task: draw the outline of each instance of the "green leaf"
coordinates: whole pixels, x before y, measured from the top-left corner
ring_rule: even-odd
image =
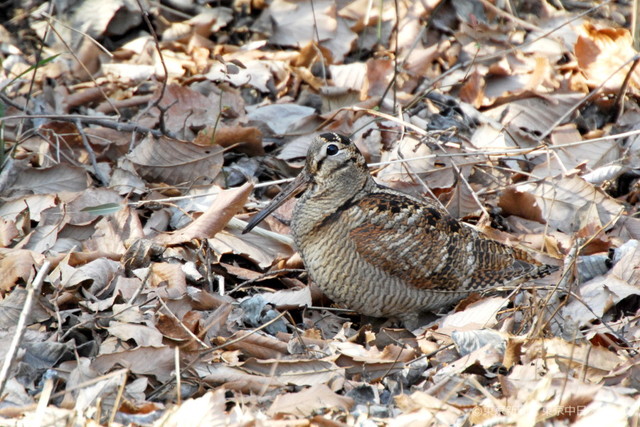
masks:
[[[50,62],[59,56],[61,54],[56,54],[52,56],[47,58],[46,58],[31,66],[11,80],[2,90],[4,92],[6,88],[7,88],[17,80],[23,76],[24,75],[36,69],[45,65],[49,62]]]
[[[115,213],[122,209],[123,205],[116,203],[107,203],[101,205],[93,206],[89,206],[82,209],[81,208],[81,212],[86,212],[96,216],[101,215],[107,215]]]

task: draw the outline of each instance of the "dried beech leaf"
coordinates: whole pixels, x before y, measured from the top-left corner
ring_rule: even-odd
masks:
[[[85,190],[90,183],[90,179],[85,169],[64,164],[58,164],[52,167],[43,169],[27,168],[22,168],[19,174],[11,187],[12,193],[46,194],[64,192],[79,192]]]
[[[175,357],[173,348],[166,346],[161,348],[149,347],[139,347],[135,349],[116,352],[117,353],[101,354],[96,357],[90,366],[100,372],[105,373],[112,369],[117,365],[128,369],[133,373],[141,375],[149,375],[154,376],[160,381],[166,381],[173,377],[173,373],[175,366]]]
[[[312,304],[310,287],[306,286],[304,288],[295,290],[283,290],[272,293],[263,293],[262,296],[265,301],[273,305],[277,308],[290,307],[298,307],[311,306]]]
[[[329,384],[344,376],[344,369],[339,367],[334,363],[330,361],[313,359],[309,360],[284,360],[274,359],[276,360],[251,358],[242,364],[242,368],[250,372],[267,376],[276,376],[280,381],[290,384],[300,386],[311,386],[319,384]]]
[[[519,137],[516,142],[518,146],[523,147],[529,146],[533,138],[546,131],[584,96],[582,93],[560,93],[547,96],[521,99],[506,103],[490,110],[485,113],[490,117],[499,120],[510,128],[512,132],[511,136]]]
[[[619,90],[631,67],[631,63],[627,64],[621,71],[611,77],[610,75],[626,62],[637,54],[633,45],[633,38],[629,30],[623,28],[599,27],[587,21],[581,29],[581,33],[575,44],[575,55],[581,70],[586,76],[591,87],[604,83],[604,88],[611,92]],[[630,84],[636,87],[640,87],[640,70],[636,67],[630,78]]]
[[[456,218],[461,218],[472,213],[479,212],[481,208],[474,197],[468,185],[463,182],[458,182],[454,189],[453,193],[446,207],[450,215]]]
[[[4,299],[0,301],[0,329],[7,330],[17,325],[19,317],[23,309],[27,293],[26,289],[20,288],[14,288]],[[46,301],[44,297],[38,297],[34,301],[27,320],[27,325],[46,321],[51,318],[51,314],[45,308]]]
[[[225,190],[219,193],[211,207],[199,217],[190,224],[178,231],[172,234],[161,234],[156,237],[157,242],[162,244],[173,245],[189,241],[193,239],[201,239],[214,236],[223,229],[226,225],[237,212],[242,209],[253,189],[252,183],[245,183],[243,186],[229,190]]]
[[[185,401],[180,405],[173,408],[157,421],[157,425],[168,427],[177,427],[186,425],[195,426],[221,426],[231,424],[229,417],[225,412],[226,402],[225,395],[225,391],[222,387],[216,390],[210,390],[202,396],[195,399],[189,399]]]
[[[316,411],[328,408],[333,408],[345,410],[349,410],[354,404],[353,399],[339,395],[331,390],[328,386],[323,384],[310,387],[310,388],[297,393],[289,393],[277,395],[273,403],[266,413],[272,416],[279,414],[291,414],[304,417],[310,415]]]
[[[138,346],[147,347],[162,347],[162,334],[157,329],[144,325],[111,321],[107,329],[112,335],[124,341],[131,340],[135,341]]]
[[[176,141],[165,137],[157,138],[148,136],[126,157],[136,165],[141,176],[153,182],[162,182],[175,185],[187,182],[193,182],[204,177],[213,180],[221,170],[223,163],[223,151],[221,147],[203,147],[195,144]]]
[[[176,299],[181,297],[186,294],[186,278],[184,272],[179,264],[165,263],[154,263],[151,267],[150,284],[162,296],[172,299]]]
[[[471,328],[476,329],[490,327],[497,323],[496,316],[500,310],[508,303],[508,299],[499,297],[492,297],[483,299],[468,306],[465,310],[448,315],[441,320],[441,329],[452,328],[452,329]]]
[[[313,6],[309,3],[301,2],[294,2],[286,0],[274,0],[269,8],[270,15],[274,25],[274,32],[269,41],[274,44],[278,45],[299,46],[315,40],[315,37],[319,37],[319,41],[333,38],[337,25],[335,16],[332,12],[332,7],[333,3],[329,0],[321,0],[316,2]]]
[[[234,147],[234,151],[242,152],[252,156],[260,156],[265,154],[262,142],[262,133],[257,127],[238,127],[223,127],[217,128],[208,127],[199,132],[193,143],[203,146],[210,146],[213,142],[217,145],[225,148]]]
[[[615,200],[581,178],[576,176],[571,177],[551,178],[535,183],[527,183],[516,186],[518,192],[526,192],[535,197],[536,203],[540,209],[542,216],[550,226],[566,233],[572,233],[577,231],[591,223],[595,223],[602,226],[613,220],[622,210],[622,206]]]
[[[545,222],[539,206],[536,202],[535,197],[529,193],[520,191],[516,188],[510,187],[503,191],[498,203],[498,205],[503,211],[504,215],[515,215],[525,219],[536,221],[541,223]]]
[[[32,278],[35,277],[36,259],[41,260],[42,256],[31,251],[27,250],[15,250],[3,256],[0,260],[0,269],[3,273],[0,279],[0,292],[5,293],[15,286],[20,279],[23,284],[29,283]]]

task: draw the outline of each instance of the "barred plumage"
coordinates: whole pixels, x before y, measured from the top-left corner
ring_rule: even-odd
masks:
[[[419,313],[437,309],[460,300],[470,293],[518,283],[551,273],[555,267],[538,263],[525,252],[484,237],[470,227],[456,220],[435,204],[377,184],[370,175],[363,156],[348,138],[334,133],[325,133],[315,139],[309,149],[304,169],[294,182],[275,198],[270,205],[252,219],[244,232],[252,228],[288,198],[302,191],[293,213],[291,228],[294,240],[311,278],[333,300],[364,315],[396,318],[412,326]]]

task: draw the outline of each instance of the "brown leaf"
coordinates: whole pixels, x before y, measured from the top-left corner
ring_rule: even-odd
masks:
[[[599,27],[587,21],[583,26],[574,48],[577,61],[583,73],[587,76],[590,87],[594,87],[604,82],[604,89],[611,92],[619,90],[632,65],[629,64],[614,76],[608,78],[617,68],[634,56],[636,52],[633,46],[633,39],[629,31],[623,28]],[[630,79],[630,84],[636,87],[640,87],[640,70],[636,67]]]
[[[3,273],[0,278],[0,293],[3,294],[11,289],[21,280],[23,284],[29,283],[35,275],[36,261],[42,262],[43,256],[28,250],[14,250],[4,255],[0,260],[0,269]]]
[[[191,399],[187,400],[180,405],[167,412],[161,419],[157,421],[157,425],[169,427],[177,427],[186,425],[197,426],[218,426],[229,425],[231,422],[225,411],[226,401],[224,388],[220,388],[216,390],[211,390],[202,396],[195,399]]]
[[[209,126],[215,126],[222,114],[221,106],[237,113],[243,109],[241,98],[232,89],[220,90],[219,86],[211,85],[211,89],[207,95],[188,86],[173,83],[168,85],[160,102],[160,106],[167,109],[165,116],[165,127],[173,133],[186,140],[192,140],[199,129]],[[138,121],[143,126],[153,127],[158,123],[159,113],[157,109],[147,112],[147,116]],[[160,97],[160,88],[156,92]]]
[[[199,364],[194,369],[198,375],[202,377],[204,381],[210,384],[223,385],[226,389],[235,390],[248,394],[260,394],[278,387],[285,386],[276,378],[271,376],[267,377],[259,375],[251,375],[236,367],[232,367],[225,363],[211,363],[207,364]]]
[[[599,382],[605,374],[623,364],[625,360],[623,357],[619,356],[605,348],[588,345],[585,344],[581,345],[567,342],[559,338],[554,338],[550,339],[543,339],[533,340],[525,345],[526,349],[526,357],[522,359],[524,364],[528,363],[541,357],[546,363],[559,366],[565,372],[572,370],[579,372],[583,372],[589,380],[595,383]]]
[[[144,325],[111,321],[107,329],[110,334],[124,341],[131,340],[135,341],[138,346],[145,347],[162,347],[162,334],[157,329]]]
[[[160,295],[172,299],[177,299],[182,297],[186,292],[186,278],[184,272],[179,264],[165,263],[161,263],[153,263],[151,267],[150,284]]]
[[[278,45],[299,46],[315,40],[317,33],[320,42],[334,37],[337,26],[335,15],[335,6],[332,1],[326,0],[317,1],[312,8],[311,3],[295,2],[284,0],[274,0],[269,7],[270,16],[274,25],[274,31],[269,42]]]
[[[498,205],[503,211],[504,215],[515,215],[527,219],[543,223],[545,223],[540,207],[536,202],[536,198],[531,194],[527,192],[522,192],[513,187],[509,187],[502,192],[499,200]]]
[[[290,414],[304,417],[309,416],[315,412],[330,409],[339,409],[343,411],[349,411],[354,404],[353,399],[333,393],[330,388],[323,384],[316,385],[297,393],[287,393],[278,395],[267,412],[268,415],[273,416],[280,414]]]
[[[345,375],[344,369],[339,367],[333,362],[326,360],[311,359],[307,360],[303,359],[291,360],[272,359],[260,360],[255,358],[251,358],[242,364],[242,368],[247,370],[252,373],[260,374],[266,376],[274,376],[284,383],[299,386],[311,386],[319,384],[328,384],[333,386],[334,390],[340,389]]]
[[[0,247],[7,247],[15,238],[19,236],[19,232],[14,221],[8,220],[3,219],[5,218],[0,217]]]
[[[367,349],[359,345],[349,342],[335,343],[336,351],[341,355],[335,360],[338,366],[345,367],[348,374],[364,374],[367,381],[379,381],[385,376],[399,372],[404,366],[404,364],[415,357],[414,349],[406,349],[393,345],[387,346],[382,352],[374,347]]]
[[[242,350],[247,355],[263,359],[277,359],[288,353],[287,345],[276,339],[270,336],[259,333],[253,334],[249,331],[240,330],[228,339],[220,340],[220,344],[227,341],[233,341],[239,338],[243,339],[227,345],[225,348]]]
[[[12,194],[46,194],[64,192],[77,192],[85,190],[88,186],[90,182],[90,178],[84,168],[72,166],[65,164],[58,164],[52,167],[41,169],[36,169],[28,167],[20,167],[20,171],[16,179],[11,186]]]
[[[0,328],[4,330],[9,330],[17,325],[20,316],[26,300],[27,292],[24,288],[14,288],[4,299],[0,301]],[[31,325],[39,322],[43,322],[51,319],[51,308],[47,309],[47,302],[44,296],[36,296],[28,316],[26,325]],[[5,348],[0,356],[4,356]],[[57,343],[50,343],[54,345]]]
[[[189,311],[185,316],[181,322],[172,316],[160,313],[156,321],[156,326],[161,333],[166,337],[172,340],[181,342],[193,340],[193,337],[186,331],[188,330],[195,334],[196,334],[198,325],[201,315],[194,311]],[[187,315],[192,318],[195,322],[188,320]]]
[[[210,146],[214,143],[219,146],[226,148],[233,147],[235,151],[241,152],[251,156],[261,156],[265,154],[262,142],[262,133],[258,128],[254,127],[231,126],[229,127],[221,127],[217,128],[209,127],[204,129],[199,132],[194,141],[195,144],[203,146]]]
[[[246,202],[248,197],[253,189],[253,184],[247,182],[243,186],[236,188],[222,191],[216,198],[214,202],[208,210],[190,224],[172,234],[164,233],[156,236],[155,240],[159,243],[169,245],[175,245],[197,239],[209,238],[214,236],[221,231],[236,213],[241,210]]]
[[[485,298],[465,308],[465,310],[448,315],[440,320],[440,330],[455,330],[463,328],[471,329],[475,329],[493,326],[497,323],[496,317],[499,311],[509,302],[507,298],[497,297]]]
[[[130,161],[136,165],[139,173],[148,180],[175,185],[187,182],[193,182],[204,177],[213,180],[221,170],[223,163],[223,151],[221,147],[204,147],[191,143],[175,141],[165,137],[157,138],[148,135],[127,157]]]
[[[613,220],[623,210],[621,204],[583,179],[574,175],[568,177],[548,178],[537,183],[527,183],[516,186],[517,192],[526,192],[535,197],[536,204],[541,211],[542,216],[550,226],[566,233],[572,233],[592,223],[603,226]]]
[[[278,309],[284,310],[299,307],[311,306],[312,304],[310,287],[306,286],[304,288],[295,290],[282,290],[272,293],[262,293],[264,300],[274,305]]]
[[[114,353],[98,355],[90,366],[103,374],[113,369],[116,365],[129,369],[133,374],[154,376],[160,381],[167,381],[174,377],[173,372],[175,367],[174,350],[165,346],[160,348],[150,347],[139,347],[135,349],[122,351]]]
[[[477,107],[483,106],[484,102],[484,93],[485,81],[482,75],[478,72],[473,72],[465,83],[460,90],[460,96],[461,100]]]

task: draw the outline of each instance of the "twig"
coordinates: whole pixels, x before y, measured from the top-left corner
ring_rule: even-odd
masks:
[[[398,56],[399,52],[398,50],[399,19],[399,12],[398,1],[394,0],[395,16],[395,21],[394,26],[392,31],[394,32],[395,38],[394,54],[393,63],[394,66],[393,75],[389,83],[385,89],[382,95],[378,104],[378,107],[382,107],[382,103],[383,103],[389,90],[393,87],[393,112],[397,111],[396,110],[397,98],[397,85],[396,85],[399,67],[398,60]]]
[[[123,109],[128,108],[135,107],[142,104],[147,104],[154,99],[154,95],[137,95],[126,99],[114,101],[107,103],[103,102],[96,107],[96,112],[104,114],[109,114],[114,112],[112,107],[115,105],[118,108]]]
[[[111,94],[116,86],[112,84],[106,84],[106,91],[99,87],[93,87],[83,90],[77,91],[66,96],[64,105],[65,105],[64,111],[65,113],[77,107],[102,99],[103,95],[107,93],[107,90]],[[110,107],[113,109],[115,105],[109,100]]]
[[[93,75],[83,62],[80,59],[71,47],[62,36],[56,29],[51,21],[50,17],[46,17],[48,25],[58,38],[64,45],[69,53],[70,53],[87,75],[93,82],[95,86],[102,94],[105,100],[109,103],[109,98],[102,88],[95,79]],[[120,114],[114,106],[114,108],[119,116]]]
[[[152,108],[156,107],[160,112],[159,120],[160,130],[162,134],[175,138],[175,136],[169,134],[166,129],[164,117],[167,110],[171,108],[173,104],[166,107],[161,107],[160,104],[165,94],[169,75],[168,71],[160,46],[157,34],[149,18],[149,14],[148,10],[144,8],[140,0],[136,0],[145,22],[151,34],[154,41],[154,44],[158,53],[164,73],[164,77],[161,82],[161,88],[159,97],[147,108],[147,111]]]
[[[252,335],[274,323],[284,316],[288,312],[286,311],[281,313],[272,319],[256,328],[251,330],[246,334],[217,346],[204,350],[191,362],[181,369],[180,374],[176,373],[176,376],[181,375],[192,367],[196,363],[200,361],[206,355],[226,347],[242,341]],[[153,396],[157,396],[162,390],[172,383],[172,379],[160,385],[149,395],[149,399],[153,398]]]
[[[176,321],[179,326],[195,341],[207,350],[211,347],[205,343],[188,328],[182,321],[182,320],[177,317],[165,303],[162,298],[158,298],[158,300],[171,318]]]
[[[181,391],[181,381],[180,358],[180,346],[176,346],[174,349],[174,360],[175,368],[174,368],[176,380],[176,396],[177,394],[176,403],[178,406],[181,405],[181,398],[182,400]]]
[[[80,135],[84,146],[87,151],[96,176],[100,182],[103,187],[108,186],[109,180],[99,168],[97,162],[95,154],[90,144],[86,134],[82,126],[82,123],[78,118],[75,123],[78,131]]]
[[[7,120],[16,120],[38,118],[70,122],[74,122],[79,119],[83,123],[97,125],[123,132],[136,132],[150,134],[157,137],[163,136],[162,132],[158,130],[152,129],[133,123],[129,123],[117,122],[115,118],[108,117],[100,118],[84,115],[69,115],[47,114],[31,114],[27,113],[28,114],[0,117],[0,123],[1,123]]]
[[[316,43],[313,45],[316,51],[320,58],[320,62],[322,70],[323,80],[327,86],[327,75],[324,55],[319,47],[320,45],[320,39],[319,35],[317,22],[315,9],[313,0],[310,0],[310,4],[312,12],[313,22],[313,27]]]
[[[523,28],[527,30],[534,31],[542,31],[542,28],[516,17],[512,14],[504,11],[491,3],[487,0],[480,0],[484,7],[490,10],[497,15],[502,17],[513,22]]]
[[[109,418],[108,426],[114,425],[114,421],[117,414],[119,408],[120,402],[124,393],[125,388],[127,381],[128,373],[125,369],[119,388],[115,398],[111,414]]]
[[[17,323],[14,337],[6,354],[2,368],[0,371],[0,395],[2,395],[7,381],[9,372],[25,331],[27,320],[31,312],[34,296],[38,294],[45,277],[49,270],[51,264],[49,260],[45,260],[42,265],[31,285],[27,287],[27,293],[24,305]]]
[[[640,61],[640,55],[635,55],[633,64],[631,66],[616,97],[614,104],[614,108],[616,112],[615,118],[613,120],[615,124],[622,115],[624,111],[624,98],[626,94],[631,77],[635,69]]]

